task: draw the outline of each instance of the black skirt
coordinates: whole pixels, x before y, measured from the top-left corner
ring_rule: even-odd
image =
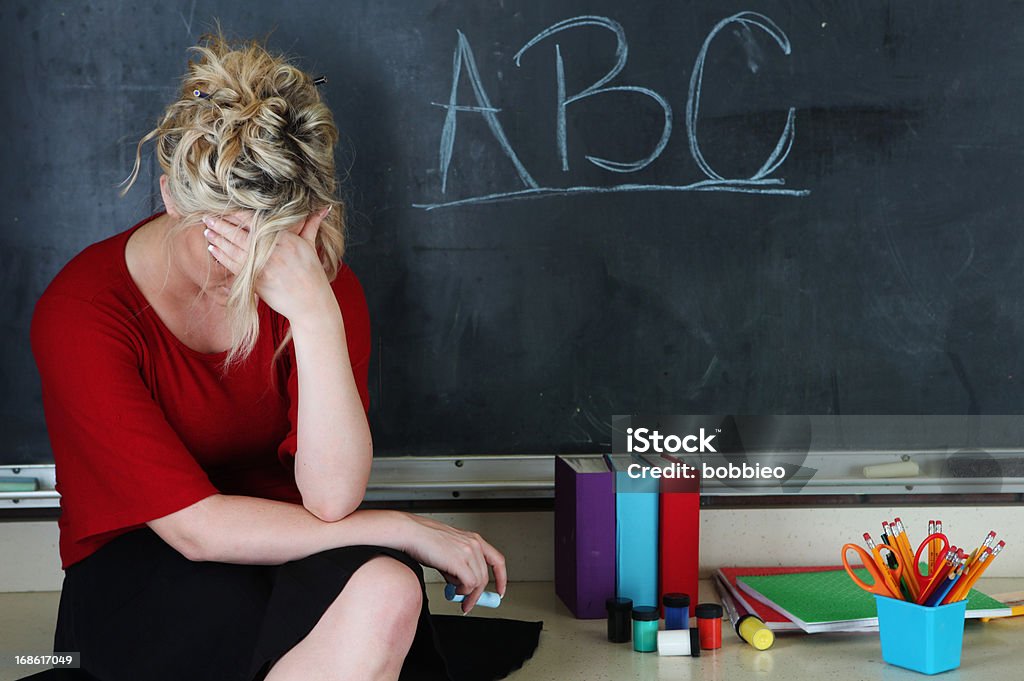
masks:
[[[424,584],[422,567],[403,552],[378,546],[339,547],[275,567],[189,561],[147,527],[122,535],[65,571],[54,643],[54,652],[81,652],[82,677],[102,681],[169,680],[262,681],[273,663],[303,640],[359,567],[376,556],[387,555],[407,564]],[[533,656],[543,623],[487,618],[430,615],[425,591],[416,634],[403,666],[400,681],[488,681],[503,678]]]

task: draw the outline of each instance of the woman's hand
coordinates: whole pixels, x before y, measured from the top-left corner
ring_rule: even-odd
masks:
[[[279,234],[277,243],[256,281],[256,293],[268,305],[294,324],[299,318],[316,316],[322,309],[319,305],[335,301],[315,247],[315,239],[321,223],[329,211],[330,207],[311,214]],[[250,234],[247,223],[252,214],[243,212],[221,218],[209,217],[203,219],[207,227],[204,233],[208,241],[210,254],[234,276],[241,271],[248,253]]]
[[[508,583],[504,556],[477,533],[460,530],[434,520],[412,514],[402,514],[411,522],[409,540],[403,549],[419,562],[435,568],[451,583],[456,585],[458,593],[467,596],[462,602],[463,614],[467,613],[473,608],[488,584],[489,574],[488,565],[493,571],[498,592],[503,598]]]

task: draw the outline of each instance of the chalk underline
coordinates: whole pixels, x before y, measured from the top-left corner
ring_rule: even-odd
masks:
[[[537,187],[508,192],[504,192],[433,203],[413,203],[412,207],[428,210],[477,204],[542,198],[575,194],[668,191],[684,192],[689,191],[715,191],[790,196],[808,196],[811,190],[782,188],[783,181],[778,179],[765,180],[706,180],[684,185],[638,184],[623,184],[607,186]]]

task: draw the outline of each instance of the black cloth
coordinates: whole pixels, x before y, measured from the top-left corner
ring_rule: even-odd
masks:
[[[146,527],[120,536],[65,571],[54,642],[54,652],[80,652],[82,669],[76,672],[47,671],[27,678],[102,681],[181,681],[262,681],[271,666],[310,632],[358,568],[375,556],[387,555],[408,565],[424,584],[422,567],[403,552],[379,546],[339,547],[275,567],[189,561]],[[488,681],[504,678],[531,657],[538,644],[542,622],[456,616],[430,615],[425,590],[417,631],[403,666],[400,681]]]

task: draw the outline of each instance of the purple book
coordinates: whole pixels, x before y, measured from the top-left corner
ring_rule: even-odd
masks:
[[[576,617],[582,619],[606,618],[605,599],[615,596],[616,530],[614,476],[602,456],[557,456],[555,461],[555,585],[556,593]]]

